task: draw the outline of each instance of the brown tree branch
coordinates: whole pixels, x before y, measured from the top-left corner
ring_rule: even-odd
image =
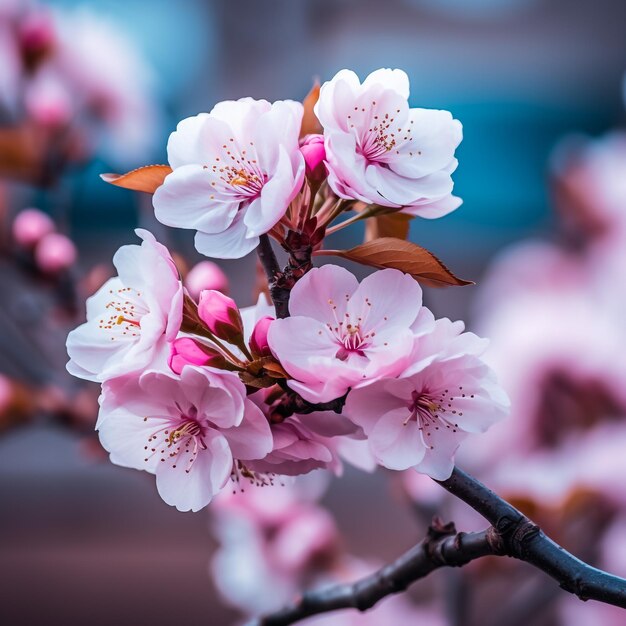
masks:
[[[277,318],[284,318],[289,316],[288,301],[289,303],[289,291],[281,286],[280,281],[283,273],[278,262],[269,237],[266,233],[260,236],[260,242],[257,251],[260,262],[263,267],[268,280],[268,285],[271,297],[275,307]]]
[[[403,591],[411,584],[443,566],[462,566],[473,560],[487,555],[508,556],[524,561],[538,568],[557,581],[563,589],[578,596],[582,600],[592,599],[626,609],[626,580],[599,570],[579,560],[549,538],[528,518],[477,480],[456,467],[448,480],[438,482],[448,491],[465,502],[492,524],[487,530],[477,533],[456,533],[453,523],[443,527],[436,519],[425,539],[395,561],[375,573],[352,584],[340,585],[305,593],[294,605],[251,622],[251,626],[287,626],[307,617],[344,608],[354,608],[364,612],[386,596]]]
[[[287,626],[305,618],[318,614],[345,608],[352,608],[364,611],[372,607],[380,600],[389,595],[404,591],[410,584],[443,566],[461,566],[476,558],[494,553],[492,544],[493,538],[490,530],[474,533],[456,533],[453,523],[444,525],[435,519],[427,534],[426,538],[392,563],[382,568],[373,574],[353,583],[335,586],[305,593],[294,605],[272,614],[250,622],[249,626]]]

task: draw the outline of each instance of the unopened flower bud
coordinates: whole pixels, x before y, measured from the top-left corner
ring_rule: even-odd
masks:
[[[67,269],[75,263],[77,255],[75,244],[67,236],[57,233],[50,233],[43,237],[36,246],[35,253],[35,261],[40,270],[47,273],[54,274]]]
[[[269,316],[264,316],[257,322],[251,335],[249,343],[253,354],[260,357],[271,356],[271,352],[268,341],[268,332],[270,324],[274,321],[274,318]]]
[[[231,298],[216,290],[204,290],[199,294],[198,315],[202,321],[215,336],[228,342],[234,344],[241,344],[243,341],[243,325],[240,313],[235,302]]]
[[[22,211],[18,213],[13,222],[12,229],[12,233],[15,240],[19,245],[26,247],[33,247],[46,235],[54,231],[55,227],[54,223],[48,215],[37,209],[31,208]]]
[[[229,289],[228,278],[222,270],[216,263],[209,261],[201,261],[192,268],[187,275],[185,281],[185,285],[193,299],[197,299],[201,291],[209,289],[219,291],[223,293],[228,293]]]
[[[304,138],[300,146],[300,151],[304,157],[306,169],[306,174],[310,181],[319,183],[327,177],[327,170],[324,162],[326,157],[323,134],[310,134]]]
[[[188,337],[182,337],[174,341],[171,345],[171,351],[168,362],[169,366],[175,374],[180,374],[185,365],[191,365],[208,366],[223,369],[227,363],[225,358],[217,349]]]

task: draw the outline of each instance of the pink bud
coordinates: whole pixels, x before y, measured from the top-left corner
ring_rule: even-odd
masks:
[[[238,344],[242,342],[243,334],[243,325],[239,311],[235,303],[231,298],[216,290],[203,290],[199,295],[198,314],[200,318],[214,335],[231,343]]]
[[[303,138],[300,146],[300,150],[304,157],[306,168],[306,175],[311,181],[320,182],[326,178],[327,172],[324,162],[326,157],[323,134],[310,134]]]
[[[222,270],[216,263],[209,261],[201,261],[192,268],[187,275],[184,283],[193,299],[197,299],[201,291],[207,289],[216,290],[227,294],[229,290],[228,278]]]
[[[268,342],[268,332],[270,325],[274,320],[274,318],[269,316],[264,316],[258,320],[250,337],[250,347],[253,353],[257,356],[271,356],[271,351]]]
[[[175,340],[171,345],[171,351],[168,363],[174,373],[180,374],[184,366],[188,364],[190,365],[209,366],[223,369],[226,364],[226,358],[214,348],[188,337],[184,337]]]
[[[13,222],[12,229],[13,237],[19,245],[26,247],[33,247],[46,235],[54,231],[55,227],[54,223],[48,215],[37,209],[26,209],[17,214]]]
[[[47,273],[54,274],[69,268],[76,261],[77,253],[75,246],[71,240],[64,235],[57,233],[49,233],[40,240],[35,249],[35,261],[40,270]]]

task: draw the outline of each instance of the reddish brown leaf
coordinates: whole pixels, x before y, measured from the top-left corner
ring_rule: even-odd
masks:
[[[162,185],[166,176],[173,171],[168,165],[150,165],[141,167],[121,175],[117,174],[101,174],[101,178],[106,182],[124,188],[149,193],[154,193],[158,187]]]
[[[315,254],[320,255],[333,255],[366,265],[378,268],[391,268],[400,270],[411,275],[418,281],[434,286],[460,286],[474,283],[456,277],[437,257],[427,250],[411,242],[391,237],[384,237],[363,244],[347,250],[321,250]]]
[[[308,134],[319,134],[323,132],[323,129],[318,119],[313,110],[319,98],[320,89],[320,85],[318,81],[316,81],[309,93],[305,98],[303,102],[304,110],[301,127],[300,138]]]
[[[398,212],[384,214],[371,218],[366,221],[365,234],[365,242],[369,242],[384,237],[391,237],[405,240],[408,238],[410,221],[414,216]]]

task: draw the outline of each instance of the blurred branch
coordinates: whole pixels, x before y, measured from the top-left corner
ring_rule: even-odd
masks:
[[[426,538],[395,561],[367,577],[353,583],[335,586],[305,593],[294,605],[251,622],[250,626],[287,626],[310,616],[340,609],[352,608],[364,611],[372,607],[384,597],[404,591],[409,585],[442,566],[455,567],[462,566],[473,560],[487,555],[508,556],[527,562],[554,578],[563,589],[578,596],[582,600],[592,599],[626,609],[626,580],[589,566],[569,553],[544,534],[532,521],[473,477],[456,468],[448,480],[438,482],[449,492],[465,502],[492,524],[486,531],[474,533],[457,533],[453,523],[443,525],[437,518],[433,521]]]

